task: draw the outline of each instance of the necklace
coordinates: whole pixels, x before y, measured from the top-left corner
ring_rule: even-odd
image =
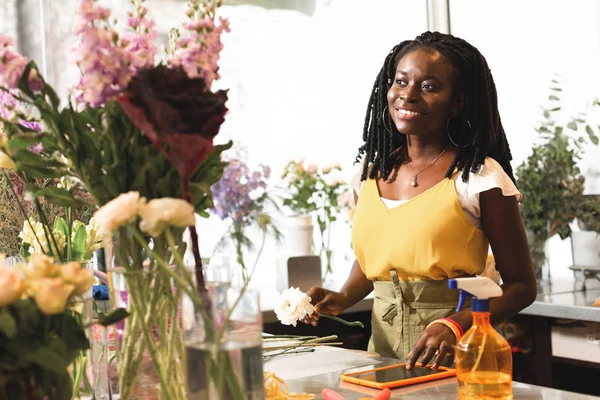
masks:
[[[410,162],[407,163],[413,174],[413,179],[410,183],[412,187],[417,187],[418,185],[418,175],[422,173],[425,170],[435,164],[435,162],[446,152],[445,148],[433,161],[418,172],[415,172]]]

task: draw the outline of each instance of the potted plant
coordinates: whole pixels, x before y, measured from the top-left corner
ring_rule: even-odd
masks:
[[[521,205],[521,213],[528,236],[529,244],[537,279],[542,280],[542,270],[546,260],[546,240],[558,233],[562,240],[571,236],[571,224],[576,218],[588,222],[593,214],[598,212],[599,203],[597,199],[583,195],[585,179],[577,164],[583,152],[582,145],[589,142],[598,145],[598,138],[591,127],[586,122],[584,113],[579,113],[578,117],[571,117],[565,126],[571,132],[567,134],[564,127],[556,119],[561,109],[558,94],[562,91],[557,80],[553,79],[549,100],[556,106],[549,108],[543,108],[543,119],[536,131],[540,134],[541,141],[533,147],[531,155],[516,170],[516,177],[518,186],[523,195],[523,201]],[[586,134],[580,133],[582,127]]]

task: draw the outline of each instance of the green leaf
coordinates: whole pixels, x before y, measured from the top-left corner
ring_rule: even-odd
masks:
[[[68,227],[66,222],[63,218],[59,216],[60,217],[56,217],[53,226],[53,231],[58,231],[62,232],[67,238],[68,234]]]
[[[53,204],[65,207],[74,207],[80,204],[78,200],[73,197],[72,193],[64,189],[60,188],[52,187],[48,187],[40,188],[33,185],[28,185],[27,189],[34,198],[43,197],[48,201]]]
[[[577,131],[578,127],[576,122],[574,121],[572,121],[567,124],[567,128],[568,128],[574,131]]]
[[[5,306],[0,308],[0,331],[9,339],[13,339],[16,335],[18,331],[17,328],[17,323],[15,319],[10,312],[9,308]]]
[[[17,170],[27,173],[33,177],[40,178],[50,178],[48,179],[56,178],[60,178],[66,175],[66,170],[50,169],[42,167],[38,167],[29,165],[16,161]]]
[[[556,87],[551,87],[550,90],[561,92],[562,90],[562,88]]]
[[[38,143],[39,143],[43,135],[44,134],[28,134],[24,135],[12,136],[8,143],[10,147],[13,151],[25,149]]]
[[[31,246],[31,244],[26,242],[22,242],[21,247],[21,251],[24,258],[28,259],[30,255],[29,249]]]
[[[116,323],[128,317],[129,313],[123,308],[117,308],[111,313],[107,315],[99,315],[99,324],[103,326],[108,326]]]
[[[548,99],[552,101],[560,101],[560,97],[559,99],[556,95],[550,95]]]
[[[85,225],[81,224],[77,229],[71,244],[74,257],[77,260],[82,260],[86,256],[87,244],[87,234],[86,230]]]
[[[552,112],[560,111],[561,109],[561,107],[556,107],[549,110]]]
[[[37,71],[37,68],[34,61],[29,61],[24,70],[19,80],[17,88],[23,91],[28,97],[33,97],[33,93],[29,86],[29,78],[31,70],[33,69]]]
[[[66,359],[48,346],[46,347],[39,347],[33,350],[20,355],[21,362],[25,362],[39,366],[45,370],[60,373],[64,373],[64,372],[68,365]]]
[[[63,168],[66,166],[58,160],[43,155],[34,153],[26,149],[19,149],[14,151],[14,159],[19,163],[31,166],[49,168]]]
[[[598,145],[599,141],[599,139],[598,137],[594,132],[593,130],[588,124],[585,129],[591,142],[595,145]]]

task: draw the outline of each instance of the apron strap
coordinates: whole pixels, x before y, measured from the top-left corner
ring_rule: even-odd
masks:
[[[392,280],[393,288],[395,295],[395,299],[396,303],[393,311],[396,315],[400,309],[401,310],[402,322],[399,330],[397,339],[394,345],[394,351],[398,351],[400,347],[401,342],[405,342],[405,340],[399,340],[400,338],[404,339],[404,335],[405,331],[410,332],[410,321],[407,315],[406,304],[404,300],[404,296],[403,292],[397,273],[395,269],[390,269],[390,275]],[[391,325],[391,319],[390,322]]]

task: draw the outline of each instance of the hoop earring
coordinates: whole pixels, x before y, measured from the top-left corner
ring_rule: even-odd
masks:
[[[451,118],[452,120],[452,115],[447,121],[447,135],[449,139],[454,146],[459,147],[459,146],[452,138],[450,134],[449,125]],[[465,120],[469,128],[469,137],[470,135],[472,130],[470,122],[467,118],[466,120]],[[461,147],[465,148],[469,145],[468,141],[466,144]]]
[[[382,122],[386,131],[390,134],[393,135],[393,133],[391,131],[387,126],[385,122],[386,109],[388,109],[388,108],[387,104],[384,108],[382,115]]]

